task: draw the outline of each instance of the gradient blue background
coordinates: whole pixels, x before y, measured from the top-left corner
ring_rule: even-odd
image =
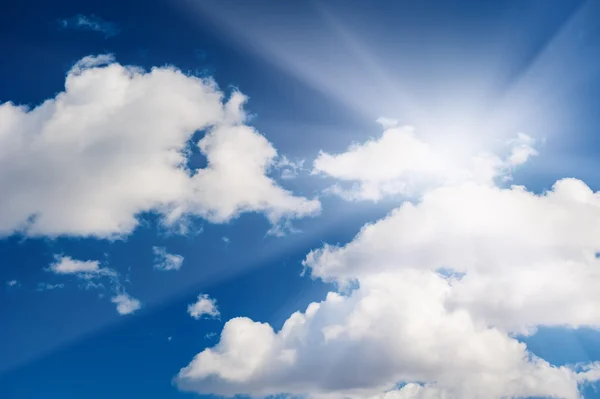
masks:
[[[528,167],[515,175],[515,181],[537,191],[549,187],[557,177],[579,177],[596,190],[600,188],[596,155],[600,149],[600,66],[599,8],[582,1],[443,2],[439,1],[219,2],[219,9],[243,22],[275,26],[304,40],[299,49],[320,57],[314,68],[331,68],[333,74],[345,64],[350,86],[356,81],[356,97],[345,102],[335,90],[319,89],[315,81],[262,51],[260,39],[253,47],[229,32],[226,26],[188,1],[18,1],[3,4],[0,16],[0,100],[33,106],[63,90],[65,72],[79,59],[89,54],[112,53],[118,62],[147,68],[169,64],[189,73],[213,76],[225,91],[235,86],[250,97],[247,108],[254,116],[252,122],[282,154],[311,161],[321,150],[342,151],[354,140],[362,141],[381,132],[374,120],[380,116],[403,118],[403,107],[384,96],[374,97],[359,59],[354,66],[350,52],[339,46],[322,8],[346,24],[392,76],[408,70],[413,77],[410,93],[418,98],[449,98],[448,93],[484,60],[496,57],[501,65],[494,83],[499,94],[532,68],[557,89],[555,103],[567,109],[568,117],[556,126],[555,138]],[[223,323],[232,317],[245,316],[272,324],[277,329],[290,314],[325,296],[327,285],[301,276],[303,256],[323,243],[347,243],[364,223],[382,217],[399,202],[390,200],[378,204],[348,203],[326,196],[320,217],[295,222],[302,232],[282,238],[264,236],[269,226],[263,215],[245,215],[223,226],[197,221],[203,232],[185,237],[162,233],[153,215],[141,215],[146,222],[124,241],[113,242],[91,239],[28,239],[13,236],[0,241],[0,399],[176,398],[186,396],[171,385],[171,379],[198,351],[217,342]],[[139,313],[121,318],[106,298],[98,298],[98,292],[78,289],[76,282],[43,271],[57,252],[84,259],[101,259],[128,278],[127,291],[145,305]],[[526,340],[531,350],[555,364],[600,360],[600,333],[588,330],[544,329]],[[111,36],[88,30],[62,28],[59,21],[79,15],[95,15],[118,26],[119,33]],[[192,320],[184,309],[201,291],[217,299],[221,320]],[[164,274],[152,269],[154,244],[186,257],[181,271]],[[548,70],[535,63],[573,19],[577,25],[568,29],[580,35],[579,44],[559,45],[549,60],[560,60]],[[310,197],[328,185],[321,179],[304,176],[280,184]],[[41,292],[35,290],[38,283],[66,283],[66,288]],[[203,166],[204,158],[195,154],[190,166]],[[20,287],[7,287],[4,282],[17,279]],[[504,42],[502,53],[493,54],[499,41]],[[591,386],[585,397],[600,397]],[[269,32],[255,31],[258,38]],[[310,42],[317,35],[324,40]]]

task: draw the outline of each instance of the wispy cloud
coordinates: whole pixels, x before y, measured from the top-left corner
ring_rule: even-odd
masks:
[[[39,283],[36,290],[39,291],[46,291],[51,290],[60,289],[64,288],[64,284],[57,284],[43,283]]]
[[[302,159],[294,161],[289,159],[284,155],[278,159],[274,165],[275,169],[279,170],[281,174],[281,178],[287,180],[297,178],[300,171],[304,170],[304,160]]]
[[[85,16],[85,15],[78,14],[76,16],[60,20],[60,24],[63,29],[85,30],[97,32],[103,34],[107,38],[118,35],[120,31],[116,24],[111,22],[106,21],[99,17],[94,15]]]
[[[108,267],[101,267],[100,261],[94,260],[80,260],[74,259],[68,256],[55,255],[55,261],[46,270],[58,275],[67,275],[76,276],[80,282],[79,288],[87,290],[94,289],[106,289],[102,279],[108,280],[109,288],[112,292],[111,302],[116,304],[117,312],[121,315],[126,315],[134,312],[140,309],[142,305],[139,300],[129,295],[125,290],[123,285],[120,280],[120,276],[117,271]],[[63,288],[65,284],[53,284],[39,283],[37,290],[42,291]],[[127,277],[125,282],[128,282]]]
[[[183,263],[184,257],[180,255],[168,253],[164,247],[153,246],[153,252],[155,256],[154,264],[154,268],[158,270],[166,271],[175,270],[179,270]]]

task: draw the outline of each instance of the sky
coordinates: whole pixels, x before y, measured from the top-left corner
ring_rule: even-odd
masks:
[[[592,1],[303,1],[157,0],[137,1],[39,2],[23,0],[5,7],[0,15],[0,184],[0,399],[281,397],[319,399],[399,399],[600,398],[600,174],[600,112],[600,3]]]

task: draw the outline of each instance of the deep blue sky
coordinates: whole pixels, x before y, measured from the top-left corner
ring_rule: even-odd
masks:
[[[435,96],[446,98],[475,71],[495,75],[492,84],[498,94],[517,86],[527,70],[535,76],[524,90],[554,91],[557,98],[548,98],[548,112],[557,108],[565,112],[555,121],[550,113],[542,114],[563,139],[548,142],[547,151],[514,178],[534,190],[546,188],[560,176],[580,177],[597,190],[600,186],[596,156],[600,146],[597,126],[600,121],[600,74],[595,66],[600,40],[598,9],[581,2],[513,1],[492,2],[396,1],[300,1],[222,2],[210,12],[194,6],[193,1],[19,1],[4,4],[0,15],[0,101],[35,106],[63,89],[65,74],[77,60],[89,54],[112,53],[119,63],[144,67],[172,65],[186,72],[213,77],[225,92],[237,88],[250,97],[247,108],[254,116],[251,122],[282,154],[312,162],[319,150],[342,151],[354,140],[362,141],[381,132],[373,120],[383,115],[414,123],[400,100],[379,90],[383,83],[372,64],[382,67],[415,102]],[[174,398],[191,396],[178,391],[170,381],[195,353],[216,342],[223,323],[233,317],[244,316],[279,327],[288,316],[313,301],[323,299],[329,286],[301,275],[304,255],[324,242],[347,243],[363,224],[385,215],[397,202],[351,203],[325,196],[321,216],[294,222],[303,231],[280,238],[264,235],[270,226],[262,215],[248,214],[221,226],[197,219],[198,234],[185,236],[162,233],[154,215],[140,215],[145,223],[126,239],[114,242],[89,238],[25,238],[18,235],[0,239],[0,397],[4,399],[59,398]],[[77,279],[54,275],[44,270],[58,253],[78,258],[102,260],[127,278],[127,291],[144,303],[142,310],[126,317],[118,316],[109,300],[98,297],[98,291],[79,289]],[[546,329],[528,340],[530,348],[555,364],[600,360],[600,334],[590,330],[570,332]],[[184,311],[201,291],[218,300],[220,319],[195,321]],[[152,246],[158,245],[185,257],[183,268],[174,274],[154,271]],[[369,50],[374,62],[360,60],[323,15],[323,7]],[[279,184],[311,198],[327,185],[322,180],[305,175]],[[105,20],[111,34],[62,26],[61,21],[81,15]],[[554,41],[574,15],[581,26],[568,29],[581,35],[581,48]],[[37,292],[38,283],[64,284],[64,288]],[[319,90],[319,82],[336,75],[344,77]],[[555,165],[557,149],[566,157],[559,170]],[[237,25],[236,29],[222,22],[223,14]],[[192,166],[203,166],[204,159],[196,155]],[[549,43],[555,43],[558,53],[547,54]],[[299,56],[308,66],[291,67]],[[444,104],[430,101],[432,109],[443,109]],[[8,287],[5,282],[15,279],[20,286]],[[286,47],[290,54],[271,56]],[[545,53],[544,66],[535,63]],[[525,122],[535,130],[535,123],[524,117]],[[585,16],[576,13],[588,6]],[[427,85],[419,79],[427,75]]]

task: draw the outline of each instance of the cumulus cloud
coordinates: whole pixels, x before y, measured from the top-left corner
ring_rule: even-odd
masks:
[[[158,270],[166,271],[175,270],[179,270],[183,263],[184,257],[180,255],[168,253],[164,247],[153,246],[153,252],[155,257],[154,268]]]
[[[122,293],[111,298],[111,302],[117,304],[117,312],[121,315],[125,315],[130,314],[140,309],[141,305],[140,301],[132,297],[125,293]]]
[[[262,212],[274,225],[289,219],[319,213],[319,201],[296,196],[280,187],[266,173],[278,154],[266,137],[244,123],[245,113],[242,107],[247,97],[236,91],[226,100],[214,81],[188,76],[171,67],[155,68],[148,72],[116,63],[109,55],[83,58],[67,74],[64,91],[33,109],[8,103],[0,104],[0,192],[9,193],[0,197],[0,236],[18,232],[31,236],[53,236],[64,235],[112,238],[126,235],[135,230],[140,212],[157,212],[167,226],[176,226],[190,216],[198,216],[215,223],[227,222],[244,212]],[[195,131],[205,131],[205,136],[196,144],[209,163],[205,168],[190,170],[187,166],[190,141]]]
[[[116,24],[111,22],[106,21],[99,17],[94,15],[85,16],[80,14],[73,17],[60,20],[60,24],[63,29],[86,30],[97,32],[102,34],[107,38],[118,35],[120,31]]]
[[[18,286],[19,284],[18,280],[10,280],[6,282],[7,286],[12,287]]]
[[[313,174],[318,174],[336,179],[343,183],[331,187],[328,191],[348,200],[365,200],[378,201],[387,196],[412,195],[423,192],[435,186],[453,184],[464,181],[474,181],[487,184],[493,184],[495,178],[502,176],[508,179],[513,168],[527,161],[528,158],[538,154],[532,146],[536,143],[532,138],[522,133],[508,142],[509,154],[504,158],[485,152],[478,152],[458,157],[453,148],[441,148],[433,146],[419,137],[413,128],[408,126],[396,127],[396,121],[385,119],[378,120],[386,129],[380,138],[368,140],[364,143],[356,143],[350,146],[347,151],[339,154],[320,153],[313,163]]]
[[[238,317],[225,323],[218,343],[197,354],[175,379],[181,390],[205,394],[265,396],[284,393],[318,398],[403,399],[496,399],[512,397],[548,397],[579,399],[581,385],[600,380],[600,364],[556,366],[532,354],[518,336],[533,333],[538,326],[587,327],[600,328],[600,259],[600,195],[577,179],[561,179],[546,193],[534,194],[522,186],[498,187],[493,179],[479,179],[474,173],[467,178],[428,187],[419,198],[406,202],[382,219],[364,226],[352,241],[343,246],[326,245],[309,253],[303,262],[312,277],[338,284],[338,292],[330,292],[324,300],[290,316],[278,332],[268,324]],[[378,168],[376,152],[389,149],[374,142],[351,152],[350,165],[359,153],[373,169],[362,180],[376,180],[389,172]],[[501,168],[523,163],[531,154],[531,140],[521,135],[510,144],[510,154],[501,161]],[[397,140],[412,140],[411,133],[401,130],[392,133]],[[426,156],[428,147],[420,147]]]
[[[600,249],[600,194],[594,192],[579,179],[558,180],[550,191],[537,196],[519,185],[505,189],[468,183],[457,187],[440,188],[426,194],[419,204],[406,203],[382,220],[364,227],[351,243],[341,247],[327,245],[310,253],[305,262],[313,276],[343,283],[370,275],[402,269],[436,270],[443,267],[461,273],[462,277],[452,280],[452,294],[446,299],[449,306],[469,309],[470,314],[506,331],[523,333],[538,325],[558,325],[600,327],[600,293],[595,288],[600,282],[600,260],[595,256]]]
[[[245,318],[232,319],[226,323],[218,344],[201,352],[178,374],[177,383],[181,389],[204,394],[212,393],[229,396],[244,393],[260,397],[280,393],[315,396],[368,398],[392,389],[401,381],[425,381],[451,398],[499,398],[503,397],[552,396],[573,399],[579,398],[578,385],[581,379],[578,373],[566,367],[555,367],[527,352],[526,346],[499,330],[480,323],[463,310],[450,311],[445,306],[445,299],[452,288],[448,281],[434,272],[409,270],[371,276],[361,281],[361,286],[346,297],[332,292],[324,302],[311,304],[304,313],[293,313],[279,332],[274,332],[270,325]]]
[[[193,303],[188,305],[187,311],[194,319],[198,320],[203,317],[209,317],[214,318],[219,317],[220,313],[218,309],[216,304],[216,300],[211,298],[206,294],[200,294],[197,299],[197,301]]]

